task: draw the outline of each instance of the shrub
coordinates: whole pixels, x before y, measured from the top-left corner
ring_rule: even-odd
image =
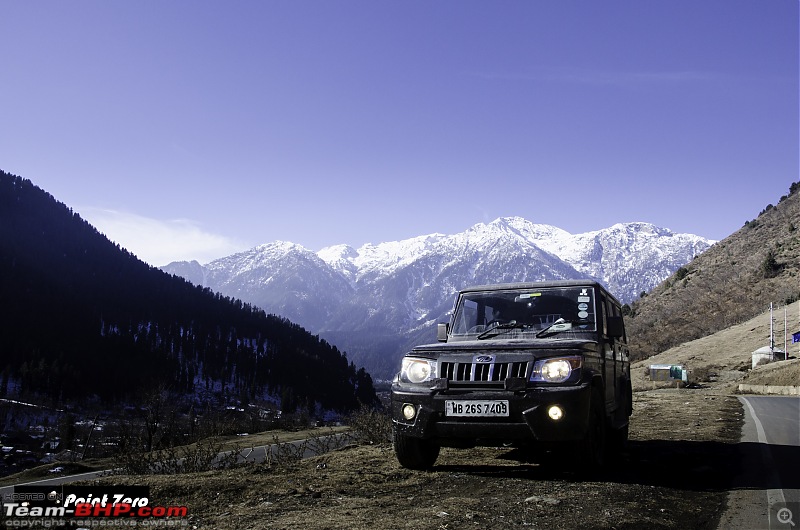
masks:
[[[391,418],[387,412],[376,410],[362,405],[360,410],[349,417],[347,422],[351,428],[351,432],[356,441],[360,443],[375,444],[387,443],[391,441]]]
[[[761,265],[760,269],[762,274],[765,279],[774,278],[781,272],[783,268],[777,261],[773,250],[769,250],[766,255],[764,260]]]

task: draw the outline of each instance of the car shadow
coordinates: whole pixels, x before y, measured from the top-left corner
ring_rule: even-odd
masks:
[[[487,476],[499,476],[537,480],[595,481],[665,487],[689,491],[728,491],[734,489],[800,489],[800,475],[784,471],[800,469],[800,447],[746,442],[731,443],[710,441],[661,440],[631,440],[625,450],[609,462],[602,471],[594,472],[574,468],[563,469],[553,463],[566,459],[566,454],[556,455],[532,449],[512,449],[497,456],[505,463],[496,465],[436,465],[434,471],[450,471]],[[518,462],[520,466],[508,466],[508,460]],[[770,469],[766,462],[775,462],[776,469]]]

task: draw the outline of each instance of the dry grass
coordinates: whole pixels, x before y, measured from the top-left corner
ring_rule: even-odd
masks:
[[[244,453],[253,448],[273,444],[285,444],[300,440],[306,440],[347,431],[350,427],[327,427],[323,428],[313,428],[298,430],[276,430],[242,436],[232,435],[219,437],[216,442],[220,451],[240,451]],[[64,467],[64,474],[75,474],[114,468],[117,463],[114,458],[105,458],[103,459],[88,459],[82,462],[70,463],[61,462],[35,467],[16,474],[0,477],[0,486],[19,484],[54,477],[50,470],[56,467]],[[197,449],[197,444],[191,444],[176,449],[192,452]]]
[[[747,374],[742,383],[758,385],[796,386],[800,385],[800,359],[792,359],[788,361],[772,363],[758,366]]]

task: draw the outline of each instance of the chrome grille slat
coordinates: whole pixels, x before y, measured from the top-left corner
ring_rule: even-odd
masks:
[[[442,377],[454,382],[502,382],[511,377],[526,377],[528,361],[514,362],[500,362],[484,363],[462,362],[446,362],[441,363],[441,371]]]

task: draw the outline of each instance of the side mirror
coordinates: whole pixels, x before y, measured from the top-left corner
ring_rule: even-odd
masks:
[[[439,323],[437,327],[437,340],[440,342],[446,342],[449,330],[449,323]]]
[[[615,338],[622,338],[624,334],[624,330],[623,317],[613,316],[608,316],[606,320],[607,330],[608,336]]]

